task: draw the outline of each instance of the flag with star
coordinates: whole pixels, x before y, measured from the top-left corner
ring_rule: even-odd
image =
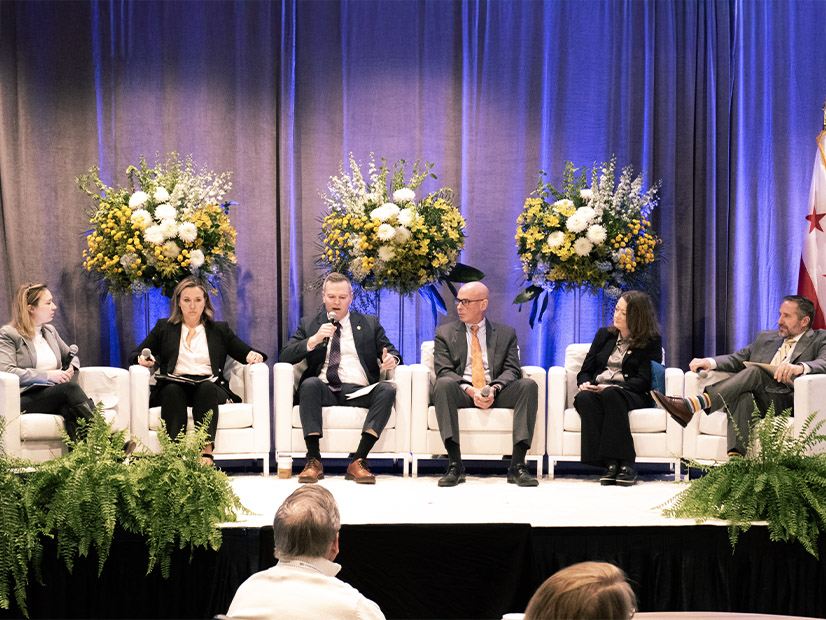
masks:
[[[816,153],[807,214],[807,234],[804,241],[799,274],[798,293],[807,297],[815,303],[815,317],[812,327],[816,329],[826,328],[824,313],[826,309],[826,219],[826,148],[826,128],[817,138],[818,149]]]

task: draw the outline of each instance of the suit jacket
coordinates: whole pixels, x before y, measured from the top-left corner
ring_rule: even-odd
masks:
[[[491,378],[490,385],[497,385],[503,388],[522,377],[516,332],[512,327],[485,319],[486,342],[487,356]],[[464,377],[468,354],[467,341],[467,325],[460,320],[437,327],[434,337],[434,369],[437,378],[449,377],[461,384],[471,384]]]
[[[36,370],[37,360],[36,350],[33,340],[23,336],[13,326],[7,325],[0,328],[0,371],[16,374],[20,380],[21,393],[38,385],[50,385],[54,384],[48,379],[46,371]],[[66,365],[69,360],[69,348],[60,337],[52,325],[48,324],[41,327],[43,335],[62,367]],[[76,370],[71,382],[77,381],[80,364],[79,359],[75,356],[70,363]]]
[[[204,323],[212,373],[218,379],[217,383],[226,389],[236,402],[241,399],[230,391],[223,373],[223,367],[228,355],[242,364],[246,363],[246,357],[253,349],[243,341],[231,330],[226,322],[208,320]],[[167,319],[160,319],[144,340],[128,355],[128,365],[136,364],[139,356],[144,348],[150,349],[156,361],[155,368],[159,368],[164,374],[174,374],[178,358],[183,323],[169,323]],[[265,360],[267,356],[261,353]]]
[[[380,378],[380,358],[385,347],[389,354],[396,356],[401,364],[401,356],[386,335],[385,331],[375,316],[350,311],[349,315],[356,351],[369,383],[377,383]],[[322,312],[313,317],[302,317],[296,331],[279,354],[279,361],[295,364],[307,359],[307,368],[302,375],[300,382],[304,382],[305,378],[318,376],[326,358],[327,347],[322,342],[311,351],[307,350],[307,340],[316,333],[323,323],[328,322],[326,311]]]
[[[645,394],[650,392],[652,376],[651,361],[660,362],[662,358],[662,338],[658,335],[653,341],[649,342],[647,346],[638,348],[630,345],[623,358],[621,368],[624,380],[619,386],[636,393]],[[607,368],[607,362],[616,345],[618,335],[607,328],[600,328],[597,333],[586,356],[581,369],[577,376],[577,385],[587,382],[595,383],[596,377]]]
[[[754,341],[747,346],[731,354],[714,357],[718,370],[728,372],[740,372],[746,367],[742,362],[749,361],[769,364],[784,340],[777,330],[763,330],[758,333]],[[826,373],[826,331],[817,329],[808,331],[801,335],[796,345],[789,363],[798,364],[804,362],[809,366],[811,373]]]

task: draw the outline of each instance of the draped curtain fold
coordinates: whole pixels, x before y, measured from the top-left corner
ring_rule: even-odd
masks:
[[[322,204],[318,194],[350,153],[365,163],[370,156],[435,162],[438,178],[421,189],[453,188],[467,223],[467,245],[461,260],[483,270],[492,293],[489,316],[517,327],[524,362],[546,366],[561,362],[577,321],[572,294],[555,293],[542,323],[530,330],[527,313],[510,304],[523,283],[514,244],[515,220],[543,169],[558,183],[566,160],[588,169],[612,156],[663,185],[653,224],[664,241],[657,300],[669,365],[686,365],[691,356],[721,353],[747,343],[756,330],[773,326],[781,295],[795,292],[815,137],[820,129],[826,59],[817,46],[826,18],[826,4],[816,1],[693,0],[666,2],[464,0],[460,2],[398,1],[169,2],[96,0],[79,2],[0,2],[0,258],[0,322],[8,319],[13,290],[24,280],[47,280],[58,302],[58,330],[80,347],[84,363],[120,365],[145,330],[143,299],[110,299],[81,267],[90,202],[74,185],[74,178],[96,164],[106,182],[123,184],[127,165],[175,150],[217,171],[233,170],[231,219],[238,230],[238,267],[217,300],[220,316],[234,324],[242,337],[273,354],[304,315],[320,308],[315,261]],[[417,361],[419,343],[431,338],[435,323],[425,300],[384,294],[377,305],[383,323],[408,362]],[[588,341],[601,320],[599,302],[585,297],[578,313],[579,339]],[[154,314],[164,314],[164,300],[155,300]]]

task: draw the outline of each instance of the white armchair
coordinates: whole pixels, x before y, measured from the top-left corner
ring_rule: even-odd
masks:
[[[298,405],[294,403],[294,396],[306,361],[296,365],[280,362],[275,364],[273,380],[276,454],[297,457],[305,457],[306,449]],[[403,475],[407,477],[410,446],[410,403],[411,399],[410,366],[400,365],[395,368],[393,378],[396,384],[396,398],[388,423],[370,453],[371,458],[403,459]],[[323,435],[319,444],[322,457],[344,457],[355,450],[358,446],[368,408],[342,406],[322,407]]]
[[[728,461],[727,450],[727,431],[728,417],[726,412],[718,410],[707,414],[703,411],[697,412],[684,430],[684,457],[705,464]],[[826,418],[826,374],[810,374],[794,379],[794,402],[793,409],[795,414],[792,420],[795,432],[799,434],[806,419],[812,412],[819,412],[814,421]],[[719,382],[733,374],[712,369],[705,377],[701,377],[696,373],[688,371],[685,375],[685,397],[692,397],[701,394],[707,385]],[[825,450],[826,446],[820,445],[819,450]]]
[[[433,356],[434,341],[426,341],[421,344],[421,363],[412,366],[411,443],[413,476],[417,475],[418,460],[435,458],[446,453],[439,430],[434,407],[430,403],[432,386],[436,381]],[[463,460],[503,458],[513,452],[513,409],[495,408],[484,410],[471,407],[458,409],[462,456]],[[538,384],[538,405],[536,421],[532,443],[525,460],[537,463],[537,477],[541,479],[545,449],[546,372],[543,368],[535,366],[522,366],[523,377],[533,379]]]
[[[581,456],[581,419],[573,404],[577,391],[576,378],[591,344],[578,343],[567,346],[564,367],[554,366],[548,371],[548,440],[549,474],[553,477],[555,463],[559,461],[579,461]],[[631,431],[638,462],[666,462],[673,468],[676,481],[680,476],[680,458],[682,454],[682,429],[664,410],[655,407],[633,410],[629,412]],[[667,396],[683,396],[683,371],[676,368],[665,368],[665,387]]]
[[[61,438],[61,433],[65,428],[63,416],[33,411],[20,415],[20,400],[19,379],[16,374],[0,372],[0,414],[5,420],[5,432],[3,436],[3,449],[7,454],[39,462],[43,462],[65,454],[67,449]],[[111,367],[81,367],[77,382],[95,403],[102,403],[104,417],[114,431],[130,430],[129,376],[127,370]]]
[[[228,460],[262,459],[264,476],[269,475],[271,438],[270,433],[269,373],[266,363],[241,364],[228,357],[223,372],[228,381],[230,389],[243,400],[239,403],[226,403],[219,406],[219,415],[213,457],[215,461]],[[132,436],[140,441],[146,449],[156,453],[161,450],[156,431],[161,427],[161,407],[149,407],[150,375],[149,369],[135,364],[129,370],[132,406]],[[194,426],[190,409],[187,426],[191,430]]]

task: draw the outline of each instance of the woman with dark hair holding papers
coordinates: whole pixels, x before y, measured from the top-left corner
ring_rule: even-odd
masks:
[[[662,355],[662,339],[651,299],[646,293],[639,291],[628,291],[623,293],[617,303],[611,327],[599,329],[577,376],[578,392],[573,403],[581,419],[581,462],[605,466],[600,481],[602,485],[630,486],[636,483],[635,452],[628,414],[629,410],[655,406],[650,391],[652,387],[652,361],[660,362]]]
[[[169,435],[174,440],[187,426],[187,407],[191,407],[195,424],[202,423],[208,410],[213,412],[208,429],[208,443],[204,450],[202,463],[211,464],[218,419],[218,406],[222,403],[240,400],[230,389],[223,375],[223,368],[228,355],[242,363],[259,363],[266,359],[265,355],[253,349],[234,334],[225,321],[215,321],[207,283],[196,277],[190,276],[181,281],[174,290],[170,318],[159,320],[145,339],[128,357],[128,363],[159,370],[150,397],[150,406],[159,406]]]

